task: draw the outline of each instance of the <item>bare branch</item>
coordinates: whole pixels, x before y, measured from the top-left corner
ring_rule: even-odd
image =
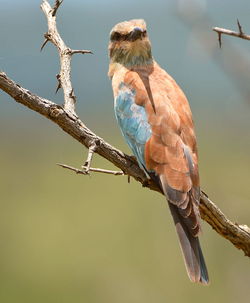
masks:
[[[242,27],[238,19],[237,20],[237,24],[239,31],[240,32],[237,32],[230,30],[222,28],[216,27],[213,28],[213,31],[217,32],[218,36],[219,44],[221,49],[221,35],[223,34],[232,36],[247,40],[250,40],[250,35],[247,35],[243,33]]]
[[[250,257],[250,228],[246,225],[239,225],[236,223],[232,223],[221,211],[207,196],[203,191],[201,198],[200,209],[202,219],[203,219],[209,224],[221,235],[232,243],[236,248],[243,250],[246,256]]]
[[[213,30],[214,31],[218,33],[224,34],[240,38],[247,40],[250,40],[250,35],[247,35],[243,33],[237,32],[230,30],[222,28],[216,27],[214,27]]]
[[[121,169],[126,175],[130,175],[142,183],[146,182],[147,178],[143,171],[139,168],[135,159],[125,154],[104,141],[101,137],[99,137],[86,127],[84,123],[74,114],[65,110],[63,107],[53,102],[38,96],[23,88],[12,80],[4,73],[0,71],[0,88],[8,94],[19,103],[20,103],[37,112],[54,122],[63,130],[82,144],[88,148],[94,141],[96,145],[96,153],[103,157]],[[152,189],[156,190],[157,186],[150,182]]]
[[[203,46],[203,49],[210,58],[212,58],[221,69],[224,73],[226,77],[230,80],[232,85],[241,93],[248,104],[250,99],[250,87],[248,83],[250,65],[248,56],[239,48],[231,44],[231,39],[227,39],[225,46],[227,47],[225,54],[219,53],[217,48],[213,42],[207,35],[209,35],[208,31],[208,27],[213,28],[214,21],[211,17],[208,12],[201,10],[201,14],[193,14],[191,10],[183,10],[180,8],[178,8],[178,15],[180,19],[191,31],[195,36],[200,45]],[[190,3],[196,4],[195,0],[189,0]]]
[[[57,29],[56,22],[56,13],[58,9],[62,2],[62,1],[57,0],[53,8],[52,9],[48,1],[44,0],[41,5],[41,8],[47,18],[48,24],[48,33],[45,34],[45,40],[43,44],[42,43],[41,51],[49,40],[57,47],[60,58],[60,63],[61,67],[60,74],[60,85],[64,92],[64,108],[74,114],[75,114],[75,108],[76,98],[73,93],[73,89],[71,81],[71,69],[70,67],[72,55],[77,52],[82,54],[91,53],[91,51],[83,50],[73,51],[65,44],[60,35]],[[57,90],[59,89],[57,86]]]
[[[71,166],[64,164],[57,163],[57,165],[61,166],[62,167],[73,171],[77,173],[78,174],[88,175],[89,173],[89,171],[101,173],[114,175],[116,176],[120,175],[118,176],[124,175],[124,172],[122,171],[116,171],[108,170],[97,168],[93,168],[89,167],[87,171],[85,169],[86,167],[84,165],[82,170],[80,169],[75,168]]]
[[[30,92],[26,89],[17,84],[1,71],[0,74],[0,88],[18,102],[37,112],[56,123],[60,128],[82,144],[88,148],[94,141],[96,145],[95,152],[109,161],[122,170],[127,175],[132,177],[137,181],[138,181],[145,187],[161,193],[161,191],[158,187],[152,180],[148,180],[143,171],[139,167],[134,158],[125,154],[109,144],[95,134],[89,129],[84,124],[78,117],[68,112],[62,107],[46,99],[40,97]],[[207,196],[205,193],[202,193],[200,204],[201,217],[217,231],[222,236],[227,239],[237,247],[243,251],[245,255],[250,257],[250,236],[249,227],[232,223],[221,211]]]

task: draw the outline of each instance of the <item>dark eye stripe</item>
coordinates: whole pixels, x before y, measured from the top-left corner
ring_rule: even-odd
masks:
[[[122,35],[121,34],[117,32],[113,32],[111,35],[110,39],[112,40],[110,41],[117,41],[121,40]]]
[[[117,32],[113,32],[111,35],[110,40],[113,41],[128,41],[132,40],[130,38],[130,33],[125,35],[123,34],[121,34]],[[142,33],[142,37],[146,37],[147,33],[147,32],[145,29]]]

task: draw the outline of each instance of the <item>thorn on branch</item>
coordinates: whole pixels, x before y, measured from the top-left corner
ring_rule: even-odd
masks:
[[[73,87],[70,93],[69,96],[69,97],[73,99],[74,101],[75,104],[76,102],[76,95],[74,93]]]
[[[54,17],[56,15],[57,11],[61,4],[62,4],[63,0],[56,0],[53,8],[52,9],[52,16]]]
[[[44,36],[45,39],[40,49],[41,52],[47,43],[48,42],[49,42],[51,37],[49,33],[45,33]]]
[[[222,48],[222,42],[221,35],[222,35],[219,31],[218,33],[218,37],[219,47]]]
[[[244,34],[243,29],[242,31],[242,27],[238,19],[237,18],[237,23],[240,35],[243,36]]]
[[[57,74],[56,77],[58,81],[58,86],[57,86],[55,94],[57,94],[58,90],[61,88],[62,88],[61,82],[61,78],[60,74]]]

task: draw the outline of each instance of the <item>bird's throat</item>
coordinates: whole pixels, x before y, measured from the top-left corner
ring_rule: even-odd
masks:
[[[148,65],[153,63],[151,48],[149,43],[144,43],[141,41],[137,41],[135,42],[123,45],[120,44],[112,45],[110,49],[110,55],[111,63],[118,63],[128,68],[139,66],[143,66]]]

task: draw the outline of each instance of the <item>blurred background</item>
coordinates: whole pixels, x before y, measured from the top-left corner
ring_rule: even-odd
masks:
[[[15,102],[0,91],[0,302],[66,302],[110,303],[195,302],[249,302],[250,268],[248,258],[212,230],[210,226],[203,222],[202,245],[210,275],[211,283],[209,287],[191,284],[187,277],[173,224],[164,198],[160,194],[144,189],[132,179],[129,185],[126,178],[94,174],[90,177],[78,175],[58,167],[56,163],[60,162],[79,167],[85,160],[86,150],[51,122]],[[110,30],[118,22],[134,18],[144,18],[147,22],[155,59],[172,75],[184,90],[192,107],[198,139],[202,188],[230,219],[238,223],[250,225],[250,188],[249,184],[250,150],[249,134],[250,122],[250,42],[232,37],[222,37],[222,49],[219,49],[216,33],[212,32],[212,26],[218,26],[237,30],[236,19],[239,18],[245,32],[250,34],[250,2],[242,0],[157,0],[153,1],[87,0],[65,0],[58,12],[58,27],[64,40],[73,49],[92,49],[94,55],[77,55],[73,57],[72,68],[73,85],[78,99],[77,112],[82,119],[92,130],[112,144],[126,152],[130,153],[121,136],[114,117],[111,85],[107,76],[108,64],[107,48]],[[57,51],[48,43],[43,52],[39,50],[48,25],[39,6],[41,1],[27,0],[0,1],[0,68],[21,85],[39,95],[62,104],[63,100],[62,91],[55,95],[56,77],[59,68]],[[96,154],[93,165],[97,167],[114,168]]]

